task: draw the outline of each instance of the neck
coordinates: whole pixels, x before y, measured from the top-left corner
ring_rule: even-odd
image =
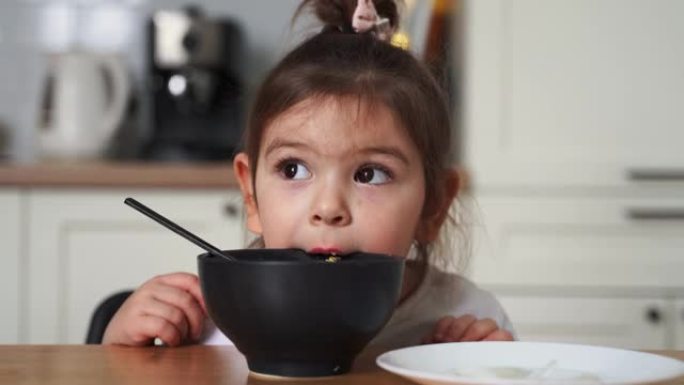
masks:
[[[426,272],[427,263],[416,261],[407,261],[404,274],[402,288],[400,295],[399,304],[403,303],[407,299],[416,291],[422,282]]]

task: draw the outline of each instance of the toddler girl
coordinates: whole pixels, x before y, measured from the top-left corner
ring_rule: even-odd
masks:
[[[419,344],[457,341],[512,340],[512,328],[504,312],[494,297],[459,275],[444,272],[434,267],[437,256],[430,254],[431,246],[437,239],[459,187],[458,174],[449,167],[450,122],[445,95],[426,68],[409,53],[386,42],[398,25],[397,4],[389,0],[305,0],[298,11],[310,8],[325,25],[321,32],[299,45],[272,70],[256,96],[246,136],[246,149],[234,158],[234,169],[243,195],[248,229],[259,236],[254,247],[289,248],[342,256],[355,251],[382,253],[408,259],[399,304],[390,321],[370,345],[375,349],[386,350]],[[105,332],[104,343],[145,346],[158,338],[168,345],[197,342],[230,343],[215,327],[205,325],[206,314],[196,275],[177,273],[153,278],[138,289],[117,312]]]

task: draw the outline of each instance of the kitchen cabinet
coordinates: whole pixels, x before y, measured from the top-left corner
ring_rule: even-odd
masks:
[[[503,301],[521,338],[599,344],[633,348],[681,348],[684,343],[682,304],[684,297],[684,236],[684,132],[680,103],[684,98],[684,23],[684,3],[673,0],[551,0],[473,0],[465,3],[464,64],[462,160],[471,177],[469,196],[474,248],[469,273],[476,282],[494,291]]]
[[[603,296],[597,297],[586,297],[565,294],[556,296],[542,295],[533,296],[525,295],[502,295],[498,297],[508,314],[518,333],[518,338],[525,341],[568,342],[636,349],[675,349],[674,341],[671,337],[676,326],[670,311],[670,301],[660,298],[632,298]]]
[[[19,191],[15,189],[0,190],[0,229],[2,269],[0,269],[0,306],[3,314],[0,318],[0,344],[14,344],[19,342],[18,337],[21,331],[21,320],[20,313],[21,305],[22,271],[21,266],[25,261],[21,259],[21,239],[23,222],[21,217],[22,203],[22,198]]]
[[[475,256],[471,266],[472,278],[495,293],[506,310],[521,340],[594,344],[635,349],[674,349],[684,344],[683,321],[675,308],[684,302],[684,291],[682,278],[684,245],[684,222],[659,215],[684,206],[684,198],[674,190],[670,193],[660,192],[658,200],[648,192],[625,194],[621,196],[590,194],[583,196],[555,195],[517,196],[494,193],[480,193],[473,219]]]
[[[675,325],[675,336],[676,344],[674,348],[677,350],[684,350],[684,299],[681,299],[674,302],[674,313],[672,317]]]
[[[124,189],[31,189],[26,191],[27,224],[28,287],[26,316],[27,322],[26,343],[83,343],[92,311],[101,300],[119,290],[135,288],[155,275],[178,271],[196,272],[196,256],[204,251],[122,203],[125,197],[132,196],[220,248],[229,249],[243,247],[245,234],[241,216],[241,199],[238,190],[197,190],[143,189],[139,191]]]
[[[477,200],[477,210],[472,213],[474,256],[470,271],[472,279],[495,293],[508,313],[521,340],[596,344],[635,349],[673,349],[684,346],[684,284],[681,273],[684,269],[684,222],[662,214],[684,206],[684,198],[674,190],[671,195],[662,192],[657,200],[648,193],[625,195],[617,197],[596,195],[576,196],[517,196],[494,193],[480,193]]]
[[[552,0],[474,0],[467,1],[464,62],[466,72],[464,90],[465,162],[479,188],[523,186],[560,191],[568,187],[599,186],[629,187],[657,180],[684,180],[684,152],[680,149],[684,140],[684,115],[680,112],[684,96],[684,58],[684,2],[673,0]]]
[[[539,195],[535,196],[521,196],[482,193],[477,196],[477,211],[473,212],[475,256],[471,264],[473,278],[479,283],[495,285],[580,286],[625,288],[678,287],[684,286],[682,275],[684,271],[684,218],[678,219],[674,215],[684,209],[684,195],[673,189],[672,193],[662,193],[655,197],[648,193],[618,196],[604,195],[564,196]]]

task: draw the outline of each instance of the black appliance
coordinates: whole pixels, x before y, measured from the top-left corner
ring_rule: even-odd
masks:
[[[241,139],[243,123],[244,96],[240,65],[240,61],[244,58],[242,33],[238,25],[230,19],[205,17],[198,8],[188,8],[181,10],[162,10],[154,13],[148,22],[148,74],[151,81],[148,88],[150,113],[151,133],[143,150],[143,158],[166,161],[187,160],[215,160],[230,159],[238,148]]]

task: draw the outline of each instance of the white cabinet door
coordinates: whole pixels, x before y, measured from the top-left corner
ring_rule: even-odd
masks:
[[[528,185],[548,187],[590,185],[621,186],[634,184],[641,178],[684,179],[684,115],[682,111],[684,96],[684,2],[677,0],[514,0],[472,0],[467,3],[466,12],[465,140],[466,162],[477,186]]]
[[[675,300],[674,313],[672,317],[675,331],[675,345],[673,348],[677,350],[684,350],[684,300]]]
[[[21,251],[21,240],[24,233],[23,222],[21,218],[22,202],[19,190],[3,189],[0,193],[0,257],[1,261],[0,276],[0,306],[3,314],[0,318],[0,344],[15,344],[20,342],[21,323],[20,302],[23,281],[21,281],[22,271],[20,267],[23,261]]]
[[[669,340],[668,301],[660,299],[554,297],[511,296],[501,295],[497,297],[508,314],[521,341],[540,341],[591,344],[633,349],[673,349]]]
[[[143,191],[89,190],[34,190],[29,194],[29,212],[30,233],[28,246],[30,278],[28,318],[29,343],[83,343],[91,312],[104,297],[123,289],[132,289],[156,275],[177,271],[196,272],[196,257],[203,250],[123,204],[124,197],[130,195],[220,248],[238,248],[243,245],[244,233],[240,212],[241,204],[238,192],[180,190],[176,192],[148,190]]]
[[[480,195],[472,215],[478,222],[474,227],[474,256],[471,264],[473,277],[476,282],[492,285],[607,287],[622,288],[681,287],[684,268],[684,197],[663,197],[659,198],[592,196],[570,198],[542,196],[518,197],[512,196]]]

